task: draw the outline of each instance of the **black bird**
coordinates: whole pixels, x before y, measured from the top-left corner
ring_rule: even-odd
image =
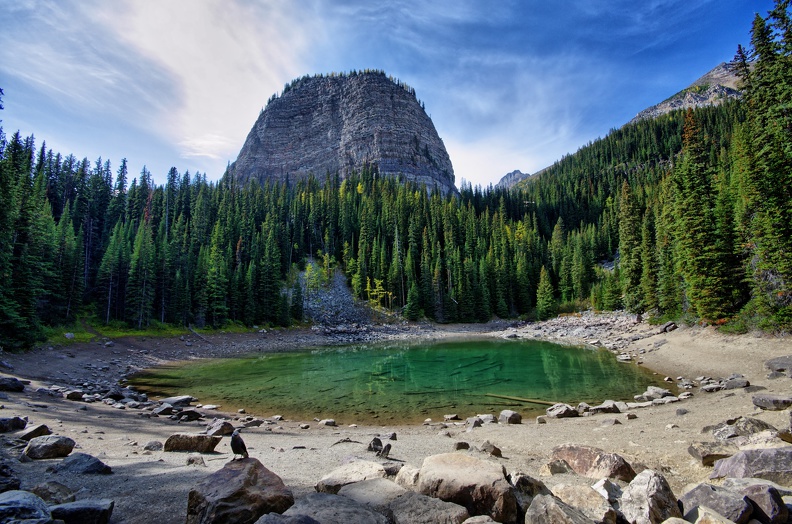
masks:
[[[247,449],[245,444],[237,428],[232,434],[230,444],[234,456],[231,460],[235,460],[237,455],[241,455],[244,459],[249,457]]]

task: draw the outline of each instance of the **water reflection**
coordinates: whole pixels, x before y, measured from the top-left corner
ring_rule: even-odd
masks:
[[[635,365],[618,363],[610,352],[568,347],[534,341],[510,341],[486,339],[422,344],[361,345],[299,352],[258,355],[254,357],[203,361],[156,369],[133,378],[133,384],[142,390],[161,395],[190,394],[207,403],[220,404],[226,410],[244,407],[249,411],[265,416],[278,413],[297,419],[333,417],[341,422],[417,422],[429,417],[437,419],[450,412],[457,412],[463,417],[486,412],[496,413],[505,408],[516,409],[526,415],[544,410],[543,405],[501,398],[514,397],[551,401],[598,403],[605,399],[630,399],[654,381],[650,374]]]

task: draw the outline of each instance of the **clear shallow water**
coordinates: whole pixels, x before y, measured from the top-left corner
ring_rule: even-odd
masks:
[[[243,407],[249,412],[264,416],[280,414],[292,419],[334,418],[340,423],[407,423],[423,421],[427,416],[440,421],[444,414],[457,413],[463,418],[480,413],[498,414],[502,409],[513,409],[527,415],[543,412],[547,406],[489,396],[499,395],[574,404],[583,401],[595,404],[607,399],[629,400],[658,379],[636,365],[619,363],[610,352],[569,347],[543,342],[486,339],[417,344],[360,345],[284,353],[259,354],[247,357],[182,363],[152,369],[133,378],[131,384],[151,395],[191,394],[205,404],[219,404],[228,411]]]

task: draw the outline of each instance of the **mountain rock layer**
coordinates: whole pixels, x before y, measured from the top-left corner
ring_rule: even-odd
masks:
[[[378,72],[353,73],[342,75],[303,77],[288,85],[281,96],[272,98],[255,123],[230,171],[243,183],[253,179],[261,181],[293,181],[313,175],[321,180],[328,174],[339,173],[342,177],[367,165],[377,168],[380,175],[401,176],[405,180],[417,182],[432,188],[436,186],[444,194],[455,192],[453,168],[446,149],[435,128],[412,89]]]
[[[628,123],[633,123],[645,119],[655,118],[675,110],[702,107],[720,104],[729,99],[736,98],[741,95],[738,89],[739,79],[732,63],[721,63],[715,68],[697,80],[688,87],[664,101],[640,112]]]

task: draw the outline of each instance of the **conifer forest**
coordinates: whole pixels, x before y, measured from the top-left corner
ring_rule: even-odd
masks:
[[[42,339],[45,326],[67,326],[83,320],[138,329],[160,324],[221,327],[227,325],[288,325],[303,318],[303,300],[340,270],[357,298],[415,320],[425,317],[437,322],[476,322],[499,318],[545,319],[562,311],[624,309],[662,319],[680,318],[723,324],[737,331],[758,328],[774,331],[792,329],[792,23],[787,2],[778,2],[774,11],[753,21],[750,47],[738,49],[734,62],[742,82],[742,98],[717,106],[677,112],[618,128],[510,189],[463,186],[458,195],[446,195],[365,169],[342,179],[337,173],[317,173],[315,178],[290,184],[239,184],[229,172],[218,181],[172,168],[161,185],[154,183],[151,172],[128,173],[126,161],[80,159],[36,144],[33,136],[0,133],[0,346],[6,349],[28,347]]]

